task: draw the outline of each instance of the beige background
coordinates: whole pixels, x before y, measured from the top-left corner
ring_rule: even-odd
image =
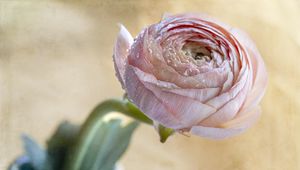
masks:
[[[236,0],[219,0],[167,1],[157,0],[153,1],[97,0],[78,1],[14,0],[0,0],[0,169],[4,169],[12,159],[22,152],[19,136],[22,132],[30,134],[41,143],[45,142],[59,122],[65,119],[78,123],[82,122],[92,108],[102,100],[114,97],[119,97],[124,93],[115,77],[111,55],[114,41],[118,30],[117,23],[123,23],[135,36],[144,26],[158,21],[164,12],[176,13],[188,11],[204,12],[216,17],[232,25],[246,30],[257,44],[266,63],[270,78],[267,92],[262,103],[263,113],[258,123],[244,134],[224,141],[213,141],[196,137],[174,136],[165,144],[160,144],[157,136],[152,127],[142,126],[136,132],[130,149],[122,159],[122,163],[127,170],[281,170],[300,170],[300,152],[300,69],[299,65],[300,49],[300,1],[296,0]]]

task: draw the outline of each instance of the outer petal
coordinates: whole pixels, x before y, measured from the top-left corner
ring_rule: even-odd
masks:
[[[257,57],[253,57],[251,58],[254,71],[254,80],[251,92],[249,92],[245,105],[246,106],[251,108],[252,107],[258,104],[262,98],[265,92],[267,86],[268,78],[265,66],[264,67],[264,63],[261,57],[259,56]]]
[[[250,79],[253,77],[249,76],[248,77],[243,88],[239,91],[237,95],[233,97],[225,104],[215,113],[200,123],[201,125],[210,126],[216,126],[220,124],[228,121],[232,119],[237,115],[240,110],[242,106],[245,101],[247,94],[249,91],[249,87],[251,84]]]
[[[261,108],[257,107],[256,108],[247,113],[243,114],[243,116],[237,118],[224,124],[219,127],[212,127],[196,126],[192,127],[190,131],[193,134],[212,139],[223,139],[237,135],[243,132],[247,129],[252,126],[253,123],[255,123],[260,114],[260,109]]]
[[[164,104],[166,108],[170,111],[163,114],[171,114],[179,120],[183,126],[179,127],[179,129],[192,127],[191,126],[196,124],[216,111],[217,110],[196,100],[186,97],[172,93],[168,92],[162,90],[156,86],[150,83],[143,81],[145,75],[142,71],[137,68],[133,68],[137,76],[142,84],[154,94],[159,101],[163,101]],[[148,114],[147,112],[144,113]],[[156,120],[159,121],[161,120]]]
[[[204,13],[182,13],[184,14],[170,15],[164,15],[162,19],[164,24],[166,21],[166,24],[172,23],[177,21],[177,22],[183,19],[189,19],[204,20],[213,23],[217,24],[228,30],[231,28],[230,26]]]
[[[137,75],[141,81],[155,87],[156,88],[158,88],[164,92],[172,93],[178,95],[185,97],[188,97],[194,100],[196,100],[203,103],[204,102],[216,96],[220,92],[220,88],[215,88],[195,89],[184,89],[179,87],[172,83],[158,80],[157,79],[155,76],[148,73],[146,73],[136,68],[136,72],[140,72]]]
[[[207,138],[214,139],[218,139],[218,140],[227,138],[232,136],[237,135],[243,132],[245,130],[243,129],[229,129],[217,128],[211,127],[197,126],[193,126],[190,132],[195,135],[201,136]]]
[[[126,69],[125,74],[125,83],[126,89],[129,99],[131,99],[141,110],[143,112],[153,120],[160,122],[162,125],[175,129],[179,129],[183,127],[183,126],[178,119],[174,116],[172,114],[168,107],[166,107],[165,102],[157,98],[153,92],[146,88],[138,78],[134,71],[133,67],[129,65]]]
[[[245,74],[244,72],[245,76],[244,74],[239,81],[234,84],[227,92],[223,93],[222,93],[214,98],[213,98],[206,103],[218,109],[220,108],[228,102],[236,97],[239,93],[246,85],[246,83],[249,83],[248,79],[249,79],[248,75],[246,74],[249,74],[248,71]]]
[[[185,126],[180,128],[188,128],[196,124],[214,113],[215,113],[216,109],[210,106],[204,104],[198,101],[194,100],[190,98],[163,91],[150,84],[145,84],[145,85],[148,89],[152,90],[155,95],[156,95],[158,99],[165,102],[165,103],[172,111],[171,113],[180,120],[180,121]]]
[[[220,91],[220,88],[207,88],[203,89],[177,89],[163,90],[169,92],[183,96],[188,97],[190,98],[201,102],[204,103],[214,97],[217,96]]]
[[[253,71],[253,82],[251,91],[248,94],[243,110],[249,110],[249,108],[252,108],[258,104],[262,98],[265,92],[268,80],[267,72],[265,66],[264,62],[259,52],[251,38],[244,32],[236,28],[231,30],[231,32],[246,49],[250,57],[250,59]]]
[[[132,45],[133,41],[133,39],[131,35],[128,31],[124,26],[120,24],[120,31],[115,44],[114,51],[113,60],[114,58],[114,64],[116,72],[116,74],[123,88],[124,88],[124,79],[125,69],[127,61],[127,57],[129,52],[130,46]]]

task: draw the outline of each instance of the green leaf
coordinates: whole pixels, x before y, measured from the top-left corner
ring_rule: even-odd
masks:
[[[74,125],[66,121],[61,123],[53,135],[47,142],[48,160],[50,163],[53,170],[61,170],[63,169],[66,158],[67,153],[74,143],[76,138],[77,137],[79,132],[80,126],[76,125]]]
[[[79,132],[79,126],[71,124],[65,121],[65,122],[61,123],[51,138],[47,142],[47,151],[41,148],[33,139],[26,135],[23,135],[22,138],[24,144],[25,154],[19,157],[10,165],[9,170],[61,170],[64,166],[65,160],[67,153],[77,137]]]
[[[102,165],[101,166],[103,170],[107,170],[111,168],[111,167],[115,167],[116,162],[117,162],[124,153],[126,150],[130,142],[130,138],[131,138],[133,132],[138,125],[138,123],[137,122],[133,122],[121,129],[120,130],[116,140],[114,146],[110,148],[109,153],[105,159],[104,160]]]
[[[83,158],[79,161],[73,162],[69,162],[71,165],[72,163],[76,164],[76,169],[81,170],[113,170],[116,163],[120,158],[126,150],[129,144],[132,134],[138,125],[136,121],[124,126],[121,125],[121,119],[114,119],[107,122],[102,120],[98,120],[98,122],[86,133],[90,133],[84,142],[79,145],[74,146],[78,152],[74,152],[81,155],[81,156],[77,158]],[[72,156],[77,156],[75,155],[69,155]]]
[[[87,149],[87,151],[82,164],[81,169],[87,169],[91,170],[95,167],[100,167],[104,156],[105,157],[108,155],[107,151],[110,147],[110,143],[115,139],[121,120],[112,120],[108,123],[101,121],[101,123],[98,128],[95,128],[95,134],[90,144]]]
[[[34,169],[39,170],[43,170],[44,167],[47,160],[47,153],[32,139],[30,137],[26,135],[22,135],[22,139],[24,146],[24,147],[26,154],[29,158]]]
[[[26,155],[25,155],[18,157],[9,167],[8,169],[11,170],[35,170],[34,167],[33,167],[29,157]]]

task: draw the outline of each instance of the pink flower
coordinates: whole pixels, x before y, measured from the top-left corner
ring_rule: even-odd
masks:
[[[243,32],[218,21],[207,16],[196,14],[181,14],[170,16],[165,16],[159,23],[148,26],[134,39],[122,24],[121,29],[116,42],[114,52],[114,58],[116,73],[130,100],[134,103],[151,119],[165,126],[181,132],[189,132],[193,134],[209,138],[220,139],[239,134],[252,125],[260,115],[260,109],[258,105],[265,92],[267,81],[267,75],[263,60],[251,39]]]

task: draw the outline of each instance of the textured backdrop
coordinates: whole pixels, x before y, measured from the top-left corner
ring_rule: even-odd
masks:
[[[92,108],[103,99],[114,97],[120,97],[123,92],[114,75],[114,70],[111,56],[114,41],[118,30],[117,23],[124,23],[134,36],[146,25],[159,21],[164,12],[176,13],[188,11],[207,13],[220,19],[229,24],[247,31],[257,44],[266,63],[270,78],[268,88],[262,103],[263,113],[258,123],[244,134],[224,141],[213,141],[196,137],[174,136],[165,144],[160,144],[157,136],[152,127],[146,126],[140,127],[134,136],[130,149],[122,159],[122,165],[128,170],[196,170],[300,170],[300,70],[299,64],[300,50],[300,0],[236,0],[192,0],[180,1],[172,0],[168,1],[154,0],[145,1],[141,0],[134,1],[116,0],[88,0],[84,1],[76,0],[55,1],[37,0],[0,0],[0,169],[5,169],[10,161],[22,152],[19,136],[23,133],[30,134],[40,142],[44,144],[59,122],[65,119],[78,123],[82,122]]]

